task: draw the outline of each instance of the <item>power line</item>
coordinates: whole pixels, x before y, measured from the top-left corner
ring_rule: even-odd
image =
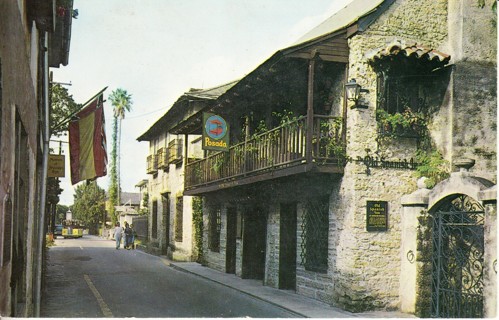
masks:
[[[123,120],[139,118],[145,116],[155,113],[159,111],[163,111],[168,110],[163,107],[159,109],[157,109],[147,113],[141,114],[131,117],[127,117],[123,119]]]

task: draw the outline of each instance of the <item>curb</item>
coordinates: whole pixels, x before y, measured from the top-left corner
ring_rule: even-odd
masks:
[[[306,318],[310,318],[303,314],[268,300],[264,299],[259,296],[253,294],[239,289],[217,280],[199,274],[188,270],[177,265],[169,260],[161,258],[162,260],[166,260],[169,266],[176,270],[180,271],[197,276],[204,279],[220,284],[226,287],[247,295],[258,300],[263,301],[270,304],[301,317]]]

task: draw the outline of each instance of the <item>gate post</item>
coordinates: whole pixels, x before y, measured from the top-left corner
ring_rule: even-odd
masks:
[[[401,204],[403,208],[401,219],[402,224],[401,237],[401,261],[400,284],[399,294],[400,300],[400,311],[407,313],[415,313],[416,309],[417,268],[416,253],[417,255],[417,232],[419,224],[418,219],[422,211],[427,209],[429,200],[429,194],[430,190],[426,188],[423,177],[418,182],[418,190],[401,198]]]
[[[482,191],[478,194],[478,200],[481,201],[485,210],[484,235],[484,288],[483,294],[484,298],[484,317],[489,318],[495,318],[497,310],[497,237],[497,189],[496,186]]]

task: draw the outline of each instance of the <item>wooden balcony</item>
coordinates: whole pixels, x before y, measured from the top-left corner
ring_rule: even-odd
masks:
[[[301,173],[312,172],[343,173],[345,154],[344,143],[342,139],[342,118],[314,115],[310,133],[307,129],[307,118],[304,116],[254,137],[231,147],[228,152],[219,152],[203,159],[190,162],[186,165],[185,174],[185,195],[194,195],[213,191]]]
[[[149,155],[147,158],[147,174],[153,174],[157,173],[158,169],[158,159],[157,154],[153,154],[155,155]]]
[[[159,148],[157,154],[157,168],[160,169],[167,169],[169,164],[168,159],[168,149],[164,148]]]
[[[182,140],[180,139],[172,139],[168,144],[168,163],[172,163],[176,164],[182,162],[182,152],[183,154],[182,145]]]

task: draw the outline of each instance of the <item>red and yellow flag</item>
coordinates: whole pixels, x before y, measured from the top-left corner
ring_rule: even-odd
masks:
[[[86,107],[76,114],[77,120],[73,121],[69,123],[70,165],[71,169],[71,181],[73,185],[80,181],[93,179],[107,175],[107,159],[105,127],[105,122],[103,106],[103,94],[101,93]]]

